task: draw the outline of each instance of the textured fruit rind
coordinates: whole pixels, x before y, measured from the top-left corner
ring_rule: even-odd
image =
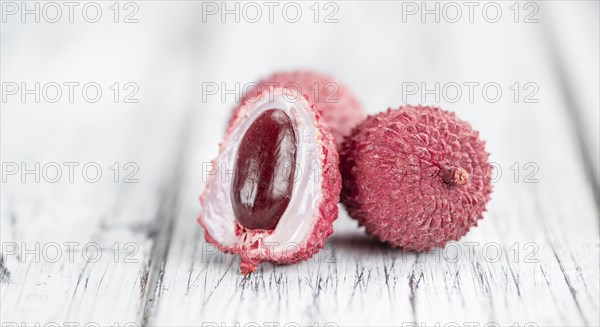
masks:
[[[490,198],[492,166],[488,162],[489,155],[484,148],[485,143],[479,139],[478,132],[472,130],[469,124],[457,118],[455,114],[432,107],[418,107],[406,106],[395,110],[391,109],[369,117],[353,130],[351,135],[344,142],[340,155],[341,163],[340,168],[343,178],[342,201],[351,216],[366,228],[366,232],[391,245],[411,251],[426,251],[434,247],[441,247],[451,240],[457,240],[468,232],[471,226],[476,226]],[[460,185],[451,183],[445,176],[453,172],[463,173],[458,168],[464,169],[468,175],[466,182]]]
[[[333,221],[338,217],[338,209],[337,205],[341,188],[341,176],[339,170],[339,157],[334,138],[330,129],[322,117],[322,111],[304,97],[301,101],[311,115],[316,132],[315,146],[319,148],[320,156],[319,168],[321,185],[321,195],[314,210],[313,225],[303,244],[290,246],[290,251],[280,255],[268,253],[268,248],[259,244],[257,248],[252,248],[240,242],[231,246],[225,246],[217,241],[209,234],[201,215],[198,219],[199,224],[203,227],[205,239],[223,252],[241,255],[240,270],[244,274],[254,271],[259,264],[266,261],[281,264],[295,263],[310,258],[322,248],[325,240],[333,231]],[[253,109],[252,103],[248,103],[239,107],[236,114],[230,122],[230,126],[224,142],[227,142],[231,132],[241,121],[247,112]],[[200,198],[201,207],[204,207],[204,196],[206,192],[206,187]],[[275,89],[273,94],[280,94],[286,90]],[[214,177],[210,175],[206,185],[210,185],[210,178]],[[212,160],[215,165],[217,160]],[[224,143],[220,143],[221,149]]]
[[[341,144],[345,136],[349,135],[353,127],[360,123],[366,116],[365,112],[360,104],[348,87],[328,76],[308,71],[293,71],[289,72],[282,72],[276,73],[271,76],[260,81],[257,84],[263,92],[268,91],[273,85],[281,87],[289,85],[290,89],[295,90],[299,88],[305,98],[311,103],[315,104],[322,112],[322,116],[332,132],[338,148]],[[237,116],[242,105],[249,99],[257,95],[257,88],[249,87],[246,94],[244,94],[238,106],[234,110],[232,115],[229,120],[229,132],[233,121]]]

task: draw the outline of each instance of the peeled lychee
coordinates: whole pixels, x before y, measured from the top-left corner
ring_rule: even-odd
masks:
[[[230,126],[217,158],[213,162],[201,200],[202,212],[198,220],[205,230],[205,239],[224,252],[238,254],[241,258],[240,267],[242,273],[252,272],[261,262],[266,261],[282,264],[293,263],[309,258],[323,247],[324,241],[333,231],[332,224],[338,213],[337,204],[341,187],[338,154],[332,133],[322,117],[321,111],[301,95],[298,99],[289,89],[275,88],[261,93],[240,107]]]
[[[389,109],[385,112],[370,116],[353,130],[342,146],[340,168],[343,178],[342,201],[351,217],[357,219],[360,225],[365,226],[367,233],[394,246],[411,251],[426,251],[434,247],[443,247],[449,240],[457,240],[467,233],[481,218],[491,194],[491,177],[492,167],[488,161],[489,154],[484,150],[484,142],[479,139],[478,132],[472,130],[469,124],[457,118],[454,114],[437,108],[405,106],[395,110]]]
[[[323,113],[323,117],[325,121],[331,129],[337,145],[340,146],[345,136],[349,135],[351,129],[363,120],[366,116],[365,112],[350,90],[340,82],[333,79],[327,76],[308,71],[290,71],[277,73],[256,83],[256,86],[251,87],[247,87],[247,92],[244,94],[240,103],[242,105],[249,99],[253,98],[261,91],[263,92],[275,87],[283,87],[287,88],[291,91],[301,94],[308,98],[309,102],[315,104]],[[239,107],[234,110],[234,114],[230,119],[230,126],[232,121],[236,116],[239,110]]]

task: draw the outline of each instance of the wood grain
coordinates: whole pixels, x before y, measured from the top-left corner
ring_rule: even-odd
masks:
[[[0,232],[4,253],[8,244],[42,245],[54,242],[98,243],[103,249],[101,261],[93,263],[80,258],[70,263],[65,256],[57,263],[2,253],[0,264],[0,319],[3,323],[94,322],[103,325],[132,323],[150,326],[284,324],[331,326],[496,323],[502,325],[600,325],[600,260],[598,190],[598,3],[552,1],[540,5],[539,24],[514,23],[509,15],[497,23],[422,23],[417,19],[401,22],[402,3],[382,1],[367,5],[360,1],[339,3],[338,23],[241,23],[200,22],[202,3],[176,2],[172,7],[162,2],[140,2],[140,23],[126,28],[112,25],[87,26],[2,26],[2,81],[61,80],[139,81],[140,104],[1,104],[2,162],[98,162],[108,174],[100,183],[22,183],[16,178],[2,184]],[[403,104],[403,84],[416,83],[433,87],[435,83],[494,82],[502,87],[503,97],[495,104],[477,95],[472,103],[464,96],[456,103],[428,96],[424,102],[454,111],[480,131],[499,173],[485,219],[462,240],[430,253],[417,254],[391,249],[367,237],[342,208],[326,247],[311,260],[290,266],[261,265],[256,272],[245,277],[239,274],[237,257],[220,253],[205,241],[196,220],[203,183],[202,164],[215,157],[234,98],[202,97],[202,83],[247,84],[278,69],[310,68],[334,75],[352,88],[370,114]],[[113,183],[108,167],[114,162],[136,162],[140,168],[138,184]],[[524,103],[524,89],[515,103],[510,85],[537,84],[536,103]],[[122,257],[133,252],[122,249],[116,263],[110,248],[115,242],[136,244],[132,263]],[[60,35],[78,48],[56,45],[55,35]],[[406,97],[409,103],[421,103],[419,94]],[[512,3],[500,3],[507,16]],[[307,13],[312,3],[301,3]],[[115,47],[120,51],[98,51]]]

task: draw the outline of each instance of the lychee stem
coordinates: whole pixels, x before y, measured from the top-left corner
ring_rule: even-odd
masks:
[[[447,169],[447,170],[443,177],[444,182],[452,186],[459,186],[464,185],[467,181],[469,177],[469,175],[466,171],[466,170],[459,166],[460,167],[454,167]]]

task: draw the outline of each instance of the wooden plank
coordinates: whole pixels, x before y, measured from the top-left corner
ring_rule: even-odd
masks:
[[[402,3],[340,2],[335,24],[312,23],[311,3],[301,3],[305,15],[299,23],[285,23],[279,15],[276,23],[220,23],[218,18],[201,24],[202,3],[183,2],[167,7],[163,2],[148,2],[140,10],[140,24],[126,28],[107,25],[84,26],[75,33],[70,25],[34,25],[10,34],[3,24],[2,81],[23,80],[141,81],[140,105],[60,105],[2,104],[2,162],[97,161],[107,172],[114,161],[139,163],[139,184],[114,183],[108,176],[99,183],[21,183],[13,179],[1,185],[1,244],[26,242],[28,248],[40,244],[72,242],[101,244],[104,252],[100,262],[68,261],[65,255],[59,263],[39,262],[2,252],[0,270],[1,322],[94,322],[101,324],[176,325],[270,323],[361,325],[438,324],[475,322],[508,325],[599,325],[599,263],[598,207],[588,180],[593,162],[586,162],[580,148],[593,154],[594,142],[579,144],[599,129],[591,123],[574,123],[554,59],[548,55],[547,12],[561,19],[590,9],[587,3],[553,3],[540,7],[540,24],[513,23],[509,3],[500,3],[505,14],[498,24],[485,23],[477,13],[477,23],[421,23],[417,15],[402,22]],[[229,95],[224,102],[217,95],[202,99],[202,83],[224,83],[229,88],[252,81],[277,69],[308,68],[333,74],[353,88],[370,113],[403,104],[403,85],[463,82],[498,83],[504,92],[501,101],[492,104],[477,93],[473,104],[464,96],[456,103],[428,96],[425,101],[454,111],[480,131],[501,173],[486,218],[465,238],[441,251],[418,255],[388,248],[366,237],[342,209],[326,248],[313,259],[291,266],[264,265],[245,279],[238,273],[238,259],[220,253],[204,241],[196,219],[199,209],[197,197],[202,190],[202,163],[213,159],[234,99]],[[575,87],[575,98],[594,98],[593,75],[585,74],[586,64],[597,65],[591,48],[581,60],[564,59],[571,79],[592,82]],[[110,247],[116,242],[137,244],[134,262],[114,261]],[[516,104],[509,86],[536,83],[538,104],[522,101],[531,89],[522,89]],[[61,50],[46,40],[64,32],[78,49]],[[584,47],[585,42],[562,37],[558,49],[568,40],[573,48]],[[532,178],[526,164],[535,163],[539,169]],[[419,103],[421,93],[406,97],[406,102]],[[594,117],[594,110],[581,110],[582,117]],[[519,176],[515,179],[514,162],[519,164]],[[501,256],[496,262],[494,250],[500,249]],[[122,51],[105,52],[117,45]],[[598,17],[585,20],[597,25]]]
[[[552,65],[539,38],[543,24],[516,24],[507,19],[497,24],[442,24],[401,23],[397,17],[400,4],[385,2],[367,6],[360,2],[340,4],[340,23],[331,25],[227,24],[218,27],[222,38],[210,47],[220,63],[218,78],[205,81],[243,84],[274,70],[291,67],[309,67],[337,75],[354,88],[371,113],[401,104],[402,82],[498,82],[506,94],[499,103],[490,103],[478,96],[473,104],[463,100],[455,104],[442,100],[438,103],[458,113],[479,129],[503,175],[496,184],[489,212],[479,226],[458,244],[441,252],[442,260],[436,260],[436,254],[408,254],[381,246],[362,235],[343,211],[335,225],[336,231],[329,241],[329,249],[320,252],[317,259],[290,266],[263,265],[256,273],[244,278],[237,271],[237,259],[219,253],[204,241],[193,220],[198,210],[196,201],[190,198],[183,202],[165,267],[158,304],[150,320],[150,324],[250,323],[264,324],[268,322],[308,324],[333,322],[339,325],[396,325],[406,322],[446,323],[475,321],[508,324],[533,322],[539,325],[598,323],[598,231],[597,210],[579,158],[573,130],[564,126],[566,112],[560,95],[560,86],[552,73]],[[225,119],[232,104],[215,101],[206,105],[198,103],[201,110],[196,119],[196,154],[190,157],[190,177],[182,187],[181,194],[200,193],[202,189],[200,165],[214,157],[221,131],[207,133],[208,127],[202,116],[211,112],[211,118]],[[513,103],[509,88],[515,83],[535,82],[539,86],[538,103]],[[537,183],[525,184],[523,166],[530,161],[538,165]],[[228,51],[233,41],[226,36],[234,37],[239,48],[254,49],[242,55]],[[520,165],[521,174],[516,183],[510,167],[517,161]],[[443,259],[445,255],[452,257],[457,245],[463,255],[459,261]],[[502,250],[499,261],[492,260],[496,247]],[[472,258],[468,258],[469,246],[476,250]],[[310,40],[310,46],[297,40]],[[360,18],[360,26],[352,23]]]
[[[577,139],[572,128],[568,127],[559,85],[552,71],[553,67],[540,36],[542,24],[515,24],[510,16],[497,24],[442,23],[438,24],[403,23],[399,17],[401,3],[381,2],[367,6],[360,2],[340,4],[339,24],[225,24],[217,29],[222,38],[219,44],[211,44],[218,73],[208,73],[206,81],[244,84],[273,70],[301,67],[308,67],[336,75],[353,87],[371,113],[402,104],[402,84],[408,82],[498,82],[505,94],[499,103],[491,103],[477,96],[473,104],[464,99],[455,104],[442,100],[439,104],[456,112],[479,129],[503,175],[497,182],[488,214],[478,227],[458,244],[462,252],[461,260],[436,260],[436,254],[409,254],[382,246],[364,236],[343,211],[335,225],[335,233],[317,259],[290,266],[264,265],[246,279],[239,275],[235,258],[217,252],[203,240],[200,230],[192,225],[199,206],[194,198],[186,198],[178,215],[155,310],[148,321],[155,326],[173,323],[178,325],[254,323],[261,325],[270,322],[308,324],[333,322],[339,325],[398,325],[405,322],[435,324],[475,322],[524,325],[529,322],[539,325],[598,324],[598,230],[597,209],[577,152]],[[181,194],[198,194],[202,191],[200,166],[215,155],[222,132],[214,128],[214,119],[224,120],[232,104],[215,101],[197,106],[202,110],[195,117],[194,155],[190,156],[189,177],[182,187]],[[523,93],[515,104],[508,88],[515,83],[535,82],[539,86],[538,103],[523,103]],[[537,183],[524,184],[524,165],[530,161],[538,165]],[[521,175],[515,183],[510,167],[517,161]],[[231,51],[233,43],[238,49],[253,49],[242,54]],[[452,259],[454,245],[441,252]],[[501,248],[501,258],[496,263],[493,250]],[[468,259],[469,246],[476,248],[473,258]]]
[[[17,175],[11,176],[2,185],[1,225],[3,278],[0,288],[2,306],[0,313],[3,324],[43,325],[68,323],[110,325],[140,324],[145,310],[146,289],[157,247],[155,236],[172,210],[171,190],[175,188],[183,144],[181,130],[188,95],[193,93],[187,80],[187,54],[176,50],[181,39],[174,39],[169,28],[155,23],[168,17],[169,11],[162,6],[140,4],[140,25],[116,25],[106,19],[97,24],[27,24],[20,26],[19,21],[3,25],[2,82],[53,82],[76,81],[80,83],[97,82],[103,89],[103,96],[98,103],[86,103],[77,92],[74,104],[65,100],[55,103],[13,100],[2,104],[2,162],[25,163],[30,169],[37,161],[43,166],[49,162],[57,162],[62,168],[62,178],[56,183],[47,182],[43,176],[37,184],[30,175],[24,184]],[[137,83],[139,103],[114,103],[109,88],[115,81],[123,84],[129,81]],[[103,175],[96,184],[84,180],[81,171],[85,163],[98,163]],[[68,181],[68,171],[62,162],[77,162],[73,184]],[[133,177],[139,182],[123,183],[136,166],[139,170]],[[119,177],[116,183],[111,167],[115,161],[119,163]],[[49,41],[57,36],[76,47]],[[101,3],[106,13],[111,3]],[[56,261],[53,250],[61,254]],[[26,250],[34,250],[37,259]],[[99,248],[100,258],[94,259]],[[124,167],[130,161],[134,166]]]
[[[554,24],[549,24],[546,30],[546,36],[549,52],[553,59],[558,82],[560,81],[569,115],[576,130],[578,139],[581,146],[581,153],[597,203],[600,202],[600,115],[600,99],[596,91],[600,88],[600,40],[598,34],[600,27],[599,15],[600,11],[598,2],[590,1],[586,1],[573,5],[563,2],[548,7],[546,17]]]

